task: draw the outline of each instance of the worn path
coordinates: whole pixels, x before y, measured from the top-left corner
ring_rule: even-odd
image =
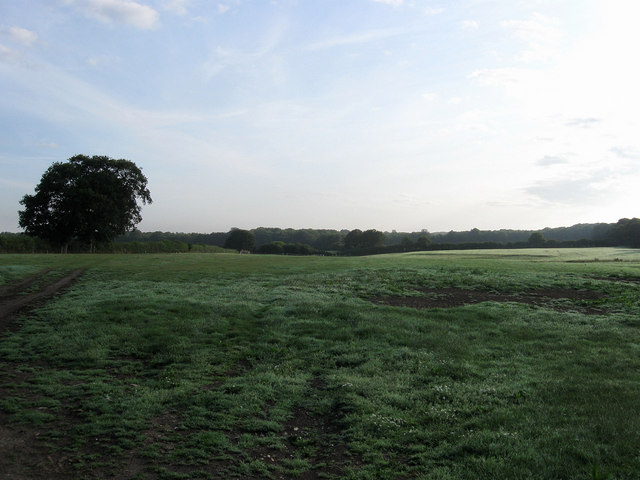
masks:
[[[41,283],[49,270],[44,270],[17,283],[5,286],[0,286],[0,332],[4,331],[10,324],[14,316],[18,311],[32,307],[42,300],[51,297],[62,290],[72,285],[83,273],[85,269],[76,269],[63,277],[42,286],[36,291],[31,291],[34,285]]]

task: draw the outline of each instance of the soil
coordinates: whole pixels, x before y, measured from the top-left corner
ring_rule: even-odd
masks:
[[[32,287],[43,281],[48,270],[44,270],[17,283],[7,286],[0,286],[0,334],[11,324],[12,320],[17,312],[34,308],[43,300],[49,298],[72,285],[83,273],[84,269],[77,269],[52,283],[47,284],[43,286],[38,290],[34,292],[31,291]]]
[[[527,304],[551,309],[559,311],[575,311],[587,314],[602,314],[607,312],[603,309],[588,303],[606,298],[606,294],[598,291],[561,288],[531,289],[515,293],[499,293],[488,291],[453,288],[420,288],[415,290],[422,295],[416,296],[397,296],[375,297],[368,299],[374,303],[387,305],[420,309],[435,308],[450,308],[485,302],[513,302]]]
[[[15,424],[8,424],[8,415],[0,410],[0,480],[45,479],[63,479],[70,478],[69,471],[71,460],[66,454],[54,453],[46,446],[47,440],[43,440],[47,430],[67,424],[67,419],[63,419],[56,425],[49,424],[46,428]],[[16,283],[6,286],[0,286],[0,336],[8,330],[12,330],[18,327],[14,321],[18,313],[24,313],[38,306],[70,286],[82,275],[83,269],[78,269],[59,279],[47,279],[48,270],[41,271]],[[18,369],[7,369],[0,379],[0,388],[4,383],[23,384],[29,381],[28,375]],[[34,393],[23,392],[27,398]]]
[[[251,452],[253,457],[265,463],[273,462],[282,465],[294,458],[301,456],[307,460],[311,468],[293,477],[301,480],[314,480],[333,476],[339,478],[343,477],[343,471],[348,465],[361,464],[361,459],[349,452],[340,423],[342,415],[340,411],[333,411],[328,415],[321,415],[308,411],[303,406],[295,409],[291,418],[285,422],[283,434],[285,449],[261,448]],[[327,389],[324,380],[319,377],[315,377],[309,382],[307,396],[312,397],[320,394]],[[291,477],[281,474],[275,474],[275,479],[286,479]]]

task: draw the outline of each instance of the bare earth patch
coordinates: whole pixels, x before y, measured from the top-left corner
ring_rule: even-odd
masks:
[[[71,416],[53,424],[49,423],[45,426],[39,427],[28,425],[8,424],[8,415],[0,411],[0,471],[2,479],[68,479],[72,458],[59,452],[53,453],[47,445],[46,433],[54,427],[66,428],[73,423]],[[11,285],[0,287],[0,335],[14,327],[13,319],[19,311],[26,311],[37,306],[42,302],[72,285],[83,273],[83,269],[78,269],[61,278],[41,286],[37,291],[32,291],[40,284],[44,282],[48,270],[44,270]],[[16,368],[11,371],[5,370],[0,378],[0,388],[4,390],[5,383],[19,384],[28,382],[30,376]],[[26,398],[35,394],[24,391]]]
[[[460,306],[485,302],[513,302],[527,304],[562,311],[576,311],[587,314],[601,314],[606,312],[602,309],[588,304],[587,302],[600,300],[606,298],[606,293],[589,290],[580,290],[565,288],[556,288],[534,289],[513,293],[500,293],[478,290],[451,288],[421,288],[416,290],[424,295],[418,296],[398,296],[376,297],[368,299],[377,304],[415,308],[419,309],[436,308],[451,308]]]
[[[341,477],[345,468],[350,465],[357,464],[361,461],[349,452],[342,430],[339,424],[340,412],[333,412],[329,415],[321,416],[308,411],[303,408],[297,408],[290,419],[284,424],[283,439],[284,449],[264,448],[256,449],[253,453],[254,458],[258,459],[265,463],[273,463],[283,465],[295,458],[305,458],[311,468],[306,471],[292,476],[300,480],[314,480],[324,478],[328,476]],[[326,387],[323,379],[316,377],[309,382],[309,390],[308,395],[313,396],[322,394]],[[276,473],[275,479],[287,479],[293,477]]]
[[[27,278],[18,283],[12,285],[0,287],[0,334],[8,326],[14,314],[21,310],[35,307],[39,301],[51,297],[62,290],[72,285],[83,273],[84,269],[76,269],[67,275],[55,281],[44,286],[39,291],[31,292],[30,288],[41,280],[47,271],[40,272],[33,276]]]
[[[46,274],[50,271],[50,269],[46,269],[38,272],[23,279],[18,282],[7,285],[0,285],[0,298],[7,297],[26,290],[37,282]]]

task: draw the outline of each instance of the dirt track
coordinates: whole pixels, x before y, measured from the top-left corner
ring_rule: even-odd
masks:
[[[0,410],[0,479],[24,480],[29,479],[33,480],[38,479],[57,480],[71,477],[68,457],[51,453],[39,439],[41,428],[18,424],[10,425],[7,422],[8,415]],[[0,286],[0,335],[13,326],[13,321],[18,312],[25,311],[40,305],[53,296],[73,284],[83,273],[84,269],[77,269],[60,278],[47,278],[48,270],[43,270],[14,284]],[[0,384],[0,397],[5,393],[2,389],[4,382],[27,382],[29,377],[18,369],[7,368]],[[33,395],[32,391],[24,394]]]
[[[52,296],[73,284],[83,273],[84,269],[77,269],[63,277],[45,285],[41,285],[37,291],[32,292],[32,287],[42,282],[49,270],[44,270],[17,283],[6,286],[0,286],[0,333],[6,329],[17,312],[35,306],[41,301]]]
[[[576,311],[587,314],[602,314],[606,312],[601,308],[588,303],[606,298],[606,294],[602,292],[564,288],[529,289],[518,293],[499,293],[477,290],[454,288],[419,288],[420,296],[394,296],[369,298],[372,303],[420,309],[431,308],[450,308],[490,301],[497,302],[515,302],[547,308],[559,311]]]

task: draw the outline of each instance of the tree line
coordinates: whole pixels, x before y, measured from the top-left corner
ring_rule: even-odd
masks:
[[[198,233],[144,232],[135,229],[117,237],[111,242],[100,243],[93,247],[93,251],[107,253],[217,252],[232,251],[246,251],[254,253],[300,255],[324,254],[337,255],[355,255],[433,250],[546,247],[576,247],[621,246],[640,248],[640,218],[623,218],[616,223],[578,224],[570,227],[548,228],[540,230],[509,230],[481,231],[477,229],[443,233],[430,233],[426,230],[415,232],[383,232],[373,229],[365,230],[355,229],[351,230],[258,228],[247,230],[234,228],[227,232]],[[15,233],[1,233],[0,238],[0,253],[56,252],[58,248],[55,244],[31,235]],[[89,252],[89,247],[79,239],[67,245],[69,252]]]
[[[20,252],[77,251],[141,252],[240,251],[275,254],[293,254],[304,255],[320,253],[352,255],[452,248],[508,248],[554,246],[619,246],[640,247],[640,218],[622,218],[615,224],[578,224],[571,227],[547,228],[538,231],[516,230],[482,231],[476,228],[462,232],[430,233],[425,228],[419,232],[382,232],[375,229],[351,230],[258,228],[251,230],[233,228],[228,232],[199,233],[141,232],[134,227],[142,220],[140,204],[152,203],[146,178],[135,164],[128,160],[97,156],[76,155],[65,162],[54,162],[44,173],[33,195],[25,195],[20,202],[24,209],[19,212],[19,223],[25,234],[0,233],[0,252]]]
[[[341,250],[361,247],[394,246],[416,247],[423,249],[432,244],[448,244],[452,245],[490,243],[501,245],[516,244],[528,244],[532,233],[540,233],[549,244],[576,241],[588,241],[611,244],[618,243],[622,239],[629,240],[629,235],[611,230],[619,224],[598,223],[596,224],[579,224],[569,227],[547,228],[539,230],[482,230],[456,231],[432,233],[425,229],[413,232],[383,232],[373,229],[363,231],[359,229],[350,230],[273,228],[263,227],[245,230],[253,235],[255,249],[276,242],[307,245],[319,251]],[[150,232],[142,232],[135,230],[117,238],[116,242],[139,241],[159,241],[165,239],[175,240],[190,243],[223,246],[230,232],[196,233]],[[618,223],[627,221],[633,224],[639,219],[623,219]]]

